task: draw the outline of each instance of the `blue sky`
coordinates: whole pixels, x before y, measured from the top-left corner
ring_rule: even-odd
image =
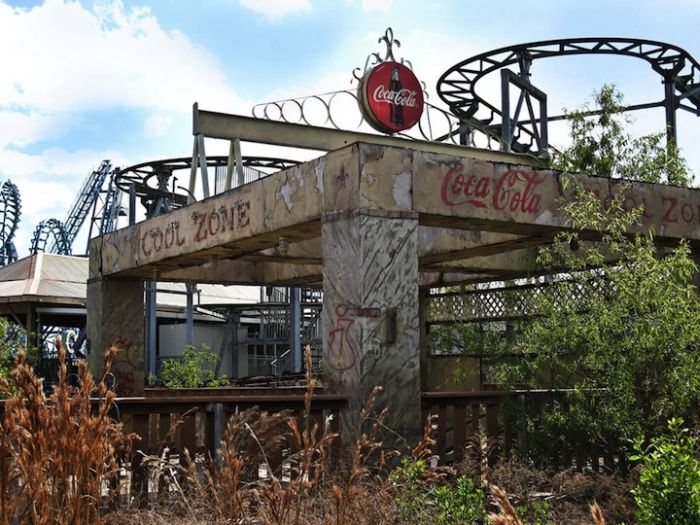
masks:
[[[54,216],[63,219],[84,177],[105,157],[122,166],[152,159],[191,155],[191,103],[198,100],[203,108],[249,115],[254,103],[350,88],[352,69],[363,66],[368,53],[381,50],[376,41],[390,25],[403,44],[397,54],[411,60],[418,76],[426,82],[430,102],[440,104],[435,91],[435,80],[450,66],[477,53],[512,44],[555,38],[590,36],[611,36],[645,38],[673,43],[700,59],[700,39],[696,36],[700,18],[700,0],[572,1],[514,1],[484,2],[449,0],[250,0],[88,1],[0,1],[0,181],[11,178],[22,191],[23,214],[16,245],[24,256],[37,221]],[[577,106],[605,82],[617,83],[629,102],[660,100],[664,92],[659,79],[642,61],[623,58],[580,57],[543,61],[533,66],[533,82],[548,93],[550,113]],[[679,111],[680,144],[696,173],[700,172],[700,153],[695,145],[700,137],[700,119]],[[661,111],[637,113],[636,132],[660,130],[664,122]],[[554,130],[554,139],[564,140],[561,131]]]

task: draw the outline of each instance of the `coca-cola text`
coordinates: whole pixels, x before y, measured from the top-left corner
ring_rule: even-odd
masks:
[[[446,173],[441,186],[441,200],[449,206],[469,205],[479,208],[522,213],[535,215],[540,212],[542,201],[541,193],[537,191],[537,187],[544,181],[545,177],[521,170],[510,170],[497,177],[470,175],[465,175],[463,163],[455,163]]]
[[[394,91],[385,88],[381,85],[377,86],[372,95],[373,101],[380,103],[392,103],[400,106],[411,107],[416,107],[416,100],[417,92],[406,89],[405,88],[398,91]]]

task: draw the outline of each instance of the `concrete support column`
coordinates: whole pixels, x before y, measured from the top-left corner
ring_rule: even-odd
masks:
[[[114,378],[117,394],[121,396],[143,396],[145,380],[144,339],[144,281],[116,281],[96,278],[88,281],[87,290],[87,332],[89,348],[89,361],[90,369],[97,379],[102,375],[102,364],[105,350],[114,344],[119,344],[121,349],[113,363],[111,372]]]
[[[375,386],[384,387],[377,408],[389,407],[387,426],[414,444],[422,428],[420,399],[418,273],[417,247],[418,237],[418,220],[414,214],[380,211],[360,211],[349,214],[325,216],[322,225],[323,283],[324,292],[322,318],[324,366],[331,391],[349,394],[351,409],[343,421],[343,431],[352,433],[357,427],[357,416]]]

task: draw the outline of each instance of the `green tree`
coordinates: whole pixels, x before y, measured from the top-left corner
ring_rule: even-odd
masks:
[[[635,181],[656,182],[674,185],[687,186],[692,182],[692,177],[685,162],[674,145],[667,146],[664,132],[633,138],[627,130],[633,122],[624,111],[623,96],[613,85],[604,85],[599,92],[594,94],[594,106],[600,110],[599,114],[592,116],[588,115],[591,109],[588,104],[576,111],[567,112],[570,129],[571,146],[554,156],[552,162],[554,168],[564,171],[585,173],[589,175],[605,177],[616,177]]]
[[[641,209],[626,210],[623,206],[625,191],[621,190],[605,210],[594,195],[575,188],[578,198],[561,206],[574,231],[558,235],[553,244],[540,253],[540,263],[551,270],[550,284],[557,293],[541,294],[538,306],[540,316],[527,325],[517,348],[524,357],[518,366],[505,369],[506,379],[513,384],[573,389],[566,397],[554,403],[543,421],[549,431],[611,447],[642,435],[650,438],[661,433],[671,417],[679,416],[691,421],[700,398],[700,301],[694,281],[697,271],[687,242],[672,248],[658,249],[651,233],[631,235],[628,227],[640,221]],[[655,138],[629,139],[620,123],[619,106],[622,98],[607,85],[596,98],[604,113],[592,119],[577,113],[572,120],[572,146],[557,159],[557,167],[605,176],[625,176],[644,181],[686,183],[692,180],[674,148],[667,149]],[[577,232],[584,228],[598,232],[596,242],[583,241]]]

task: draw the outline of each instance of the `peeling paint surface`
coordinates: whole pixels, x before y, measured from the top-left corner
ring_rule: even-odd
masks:
[[[323,181],[325,162],[325,158],[320,158],[314,169],[317,190],[322,194],[324,193],[324,188]]]
[[[331,382],[331,389],[351,393],[350,406],[357,415],[376,385],[385,388],[378,400],[379,406],[391,408],[386,424],[400,434],[418,437],[421,427],[419,360],[418,263],[416,255],[418,240],[418,221],[414,219],[397,219],[373,216],[357,215],[323,224],[322,235],[324,300],[322,318],[324,363]],[[391,343],[387,343],[387,319],[390,311],[396,317],[396,340]],[[360,312],[372,310],[378,313],[367,317]],[[347,421],[348,429],[357,428]]]
[[[395,180],[393,190],[393,197],[396,204],[408,210],[412,209],[412,174],[409,172],[402,172]]]
[[[279,193],[283,200],[286,206],[288,211],[291,212],[294,206],[291,196],[293,192],[291,186],[288,181],[280,188]]]

